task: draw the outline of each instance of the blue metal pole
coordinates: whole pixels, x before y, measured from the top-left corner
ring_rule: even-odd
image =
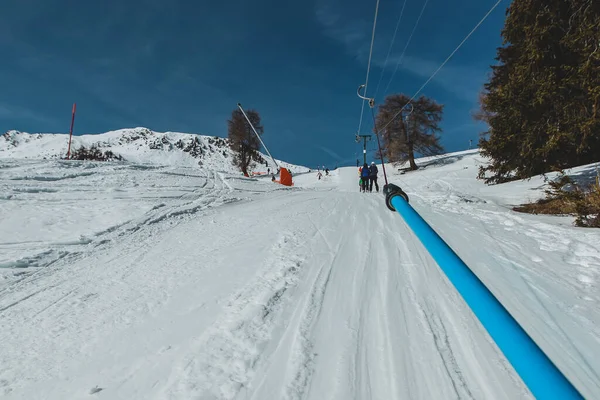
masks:
[[[387,207],[398,212],[413,231],[471,309],[532,393],[538,399],[582,399],[583,397],[531,338],[485,285],[412,207],[408,202],[408,197],[399,187],[390,184],[385,190]]]

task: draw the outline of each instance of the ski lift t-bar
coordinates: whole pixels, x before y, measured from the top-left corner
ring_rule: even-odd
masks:
[[[361,89],[365,88],[367,86],[364,84],[362,84],[358,87],[357,92],[358,97],[364,100],[368,100],[370,108],[373,108],[375,103],[375,99],[373,98],[368,98],[360,94]]]
[[[240,110],[243,114],[245,118],[256,135],[262,145],[265,149],[275,165],[276,165],[278,170],[280,168],[278,164],[275,160],[262,140],[260,136],[246,114],[243,108],[242,107],[241,103],[237,103],[237,105]]]
[[[537,400],[554,399],[582,399],[583,397],[505,308],[477,276],[411,206],[407,195],[397,185],[389,184],[383,187],[386,205],[391,211],[397,211],[412,230],[463,298]]]

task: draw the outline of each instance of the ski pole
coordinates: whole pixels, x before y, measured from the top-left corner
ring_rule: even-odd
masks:
[[[484,284],[448,245],[409,204],[409,198],[398,185],[388,184],[383,189],[386,205],[390,210],[398,212],[463,298],[536,399],[582,399],[583,397]]]

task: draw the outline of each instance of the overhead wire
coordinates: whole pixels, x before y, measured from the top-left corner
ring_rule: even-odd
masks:
[[[379,136],[379,132],[385,130],[393,121],[399,115],[400,115],[407,105],[409,105],[446,64],[479,27],[495,9],[499,5],[502,0],[498,0],[475,26],[444,61],[406,103],[400,110],[391,117],[389,121],[385,123],[382,127],[378,128],[376,118],[374,112],[374,103],[375,99],[366,97],[369,73],[372,59],[372,55],[377,19],[379,4],[379,0],[377,0],[371,40],[365,85],[361,85],[360,89],[364,86],[364,95],[359,95],[362,99],[361,111],[359,125],[359,133],[361,128],[364,111],[364,104],[365,100],[369,100],[369,105],[372,110],[373,122],[373,127],[377,140],[380,156],[381,154],[381,144]],[[427,4],[429,0],[426,0],[405,47],[396,68],[396,71],[407,47],[410,42]],[[382,158],[382,167],[386,184],[387,184],[387,178],[385,168],[385,164]],[[388,86],[391,82],[391,79]]]
[[[399,58],[395,68],[385,88],[384,93],[388,91],[390,85],[397,71],[399,66],[402,62],[406,51],[418,26],[429,0],[425,0],[425,2],[417,19],[409,37],[401,54]]]
[[[407,0],[404,0],[400,13],[399,17],[397,21],[393,36],[392,37],[388,50],[380,75],[378,83],[376,87],[375,93],[373,97],[376,98],[383,76],[386,67],[392,50],[403,15]]]
[[[401,114],[405,107],[413,101],[416,97],[418,95],[446,64],[452,57],[462,46],[479,27],[487,18],[502,1],[503,0],[498,0],[484,16],[459,44],[454,50],[444,61],[433,73],[417,91],[400,110],[391,117],[389,121],[380,128],[380,131],[382,131],[389,126],[396,117]]]
[[[365,83],[365,95],[367,90],[372,56],[374,40],[376,30],[376,26],[378,13],[379,4],[380,0],[377,0],[376,4],[375,13],[373,24],[372,34],[369,55]],[[360,134],[362,124],[364,109],[364,105],[365,99],[363,99],[362,103],[358,129],[357,134]]]
[[[392,116],[389,121],[379,128],[377,127],[377,123],[373,108],[374,98],[369,99],[372,110],[374,130],[377,140],[380,155],[382,155],[381,144],[379,136],[379,132],[384,131],[393,121],[397,116],[401,114],[405,107],[411,103],[416,97],[437,74],[478,28],[487,18],[499,4],[503,0],[498,0],[484,16],[459,44],[454,50],[434,72],[412,97],[399,109],[399,111]],[[384,178],[387,186],[387,179],[384,160],[382,158],[382,167],[384,174]],[[426,1],[425,5],[427,4],[427,0]]]
[[[384,179],[385,185],[388,185],[387,174],[386,175],[385,165],[381,144],[379,133],[376,126],[376,118],[375,114],[374,109],[375,108],[371,107],[371,111],[373,122],[374,127],[375,135],[377,139],[377,142],[379,154],[381,158],[381,163],[384,176]]]

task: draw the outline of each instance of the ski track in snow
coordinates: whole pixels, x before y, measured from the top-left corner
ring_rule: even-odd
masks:
[[[11,399],[75,399],[93,397],[100,399],[379,399],[410,398],[501,399],[532,398],[530,393],[420,243],[396,214],[386,209],[381,195],[357,193],[355,168],[340,169],[318,182],[313,174],[295,175],[296,187],[287,188],[272,184],[268,178],[243,178],[201,168],[152,165],[27,161],[22,164],[0,161],[0,214],[11,226],[0,228],[0,321],[0,397]],[[511,213],[495,188],[482,187],[467,174],[477,156],[460,154],[430,163],[420,172],[389,176],[406,188],[412,203],[487,284],[587,398],[600,397],[600,363],[594,356],[600,349],[598,277],[600,270],[600,240],[597,232],[576,229],[550,219]]]
[[[301,258],[287,256],[286,251],[288,246],[295,246],[296,239],[293,234],[282,236],[271,249],[274,258],[268,261],[265,269],[229,301],[224,308],[223,316],[217,321],[198,340],[197,347],[185,362],[178,390],[169,394],[174,398],[191,397],[208,393],[215,398],[232,398],[250,382],[255,364],[260,361],[263,345],[268,340],[286,291],[296,283],[301,264]]]

